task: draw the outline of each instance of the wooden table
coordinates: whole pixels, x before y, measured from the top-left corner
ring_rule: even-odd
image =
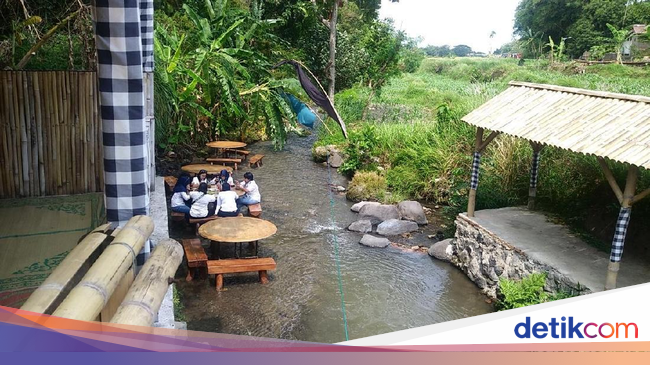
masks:
[[[200,164],[193,164],[189,165],[182,166],[181,170],[188,172],[198,174],[200,170],[205,170],[211,175],[218,175],[221,171],[225,169],[231,174],[233,170],[231,167],[222,165]]]
[[[235,189],[231,187],[231,191],[235,191],[239,197],[243,196],[245,193],[246,192],[240,189]],[[214,195],[218,195],[219,191],[217,189],[216,191],[214,190],[209,189],[208,192],[208,194]]]
[[[218,150],[218,155],[220,156],[224,156],[225,154],[224,153],[226,149],[236,149],[245,147],[247,144],[243,142],[233,141],[227,141],[223,140],[221,141],[216,141],[208,142],[206,145],[207,147],[214,148]]]
[[[211,247],[214,255],[215,247],[217,251],[217,255],[220,248],[220,243],[235,243],[235,253],[238,258],[241,257],[241,243],[255,243],[255,253],[254,257],[257,257],[258,241],[269,237],[273,235],[277,232],[277,227],[271,222],[257,218],[245,217],[234,217],[230,218],[222,218],[206,223],[199,228],[199,234],[203,237],[212,241]],[[240,244],[239,249],[239,255],[237,255],[237,244]]]

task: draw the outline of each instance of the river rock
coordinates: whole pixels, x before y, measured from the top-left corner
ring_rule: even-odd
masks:
[[[370,204],[371,205],[381,205],[381,204],[377,202],[373,202],[363,201],[358,203],[357,203],[352,206],[351,209],[354,212],[359,212],[363,206]]]
[[[329,160],[329,165],[334,168],[339,168],[343,163],[343,159],[341,156],[338,152],[334,152],[330,155]]]
[[[419,202],[415,201],[403,201],[398,204],[398,209],[401,215],[402,219],[409,220],[421,225],[428,224],[428,222],[424,210],[422,206]]]
[[[370,247],[380,248],[384,248],[388,246],[390,242],[387,238],[381,237],[376,237],[371,235],[365,234],[360,241],[360,244]]]
[[[428,251],[429,255],[439,260],[447,262],[451,261],[452,248],[451,244],[452,244],[453,239],[448,239],[441,241],[437,242],[430,247]]]
[[[394,236],[415,231],[419,228],[418,224],[414,222],[401,220],[397,219],[390,219],[385,221],[378,225],[377,229],[377,233],[384,236]]]
[[[331,155],[335,153],[339,153],[340,152],[336,146],[334,145],[329,145],[325,146],[319,146],[313,149],[312,154],[313,160],[318,163],[327,161],[328,154]]]
[[[359,211],[360,216],[361,214],[361,219],[365,219],[369,220],[374,224],[378,224],[385,221],[390,219],[394,219],[398,220],[401,218],[398,210],[396,206],[390,205],[383,205],[365,204]]]
[[[365,233],[373,232],[372,231],[372,222],[369,220],[358,220],[360,221],[353,222],[348,228],[348,230],[356,232]]]

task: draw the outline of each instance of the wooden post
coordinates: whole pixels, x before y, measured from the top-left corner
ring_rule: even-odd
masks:
[[[638,166],[630,165],[627,176],[625,188],[623,193],[621,207],[617,222],[612,244],[605,286],[605,290],[616,289],[617,274],[619,270],[627,229],[631,214],[631,209],[634,199],[638,177]]]
[[[151,256],[146,262],[111,320],[111,323],[144,326],[152,326],[170,283],[183,258],[183,250],[180,244],[173,240],[169,239],[158,243]]]
[[[540,154],[543,145],[538,143],[530,142],[531,146],[533,150],[533,156],[530,173],[529,197],[528,200],[528,210],[534,210],[537,187],[538,174]]]
[[[472,166],[471,174],[470,189],[468,203],[467,213],[468,217],[474,217],[475,209],[476,195],[476,191],[478,183],[479,170],[480,164],[480,149],[483,139],[484,128],[477,128],[476,138],[475,143],[475,149]]]
[[[68,296],[54,312],[52,316],[89,321],[96,319],[112,295],[122,278],[132,266],[135,266],[136,257],[153,231],[153,220],[146,216],[135,216],[128,221],[115,237],[113,241],[106,249],[76,287],[72,290]]]

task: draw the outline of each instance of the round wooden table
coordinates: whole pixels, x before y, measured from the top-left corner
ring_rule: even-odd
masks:
[[[233,149],[242,148],[246,146],[247,146],[247,144],[242,142],[234,141],[213,141],[208,143],[205,145],[212,148],[223,149]]]
[[[235,253],[237,257],[241,257],[241,244],[239,247],[239,256],[237,253],[236,244],[255,242],[255,258],[257,255],[258,241],[269,237],[273,235],[277,232],[277,227],[271,222],[257,218],[245,217],[231,217],[227,218],[220,218],[203,224],[199,229],[199,234],[203,237],[210,240],[214,243],[235,243]],[[212,251],[215,252],[215,247],[212,243]]]
[[[221,171],[225,169],[231,174],[233,170],[231,167],[223,165],[199,164],[193,164],[187,165],[181,167],[182,170],[188,172],[198,174],[200,170],[206,170],[208,174],[214,175],[218,175]]]

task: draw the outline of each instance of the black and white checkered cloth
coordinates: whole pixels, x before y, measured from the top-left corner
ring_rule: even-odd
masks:
[[[530,182],[530,188],[536,188],[537,186],[538,177],[538,173],[540,157],[540,151],[534,151],[533,153],[533,157],[531,169]]]
[[[134,215],[147,215],[149,206],[149,188],[147,182],[147,170],[148,150],[145,136],[143,70],[145,61],[149,67],[153,67],[153,7],[152,0],[95,0],[95,30],[98,61],[98,73],[104,149],[104,173],[107,220],[122,226]],[[148,241],[138,257],[138,264],[142,264],[150,249]],[[148,22],[141,22],[142,18]]]
[[[612,243],[610,258],[610,262],[620,262],[623,252],[627,229],[629,222],[631,214],[631,208],[623,208],[623,206],[620,210]]]
[[[474,152],[472,167],[471,177],[470,188],[474,190],[476,190],[478,186],[479,174],[480,163],[480,159],[481,155],[480,152]]]

